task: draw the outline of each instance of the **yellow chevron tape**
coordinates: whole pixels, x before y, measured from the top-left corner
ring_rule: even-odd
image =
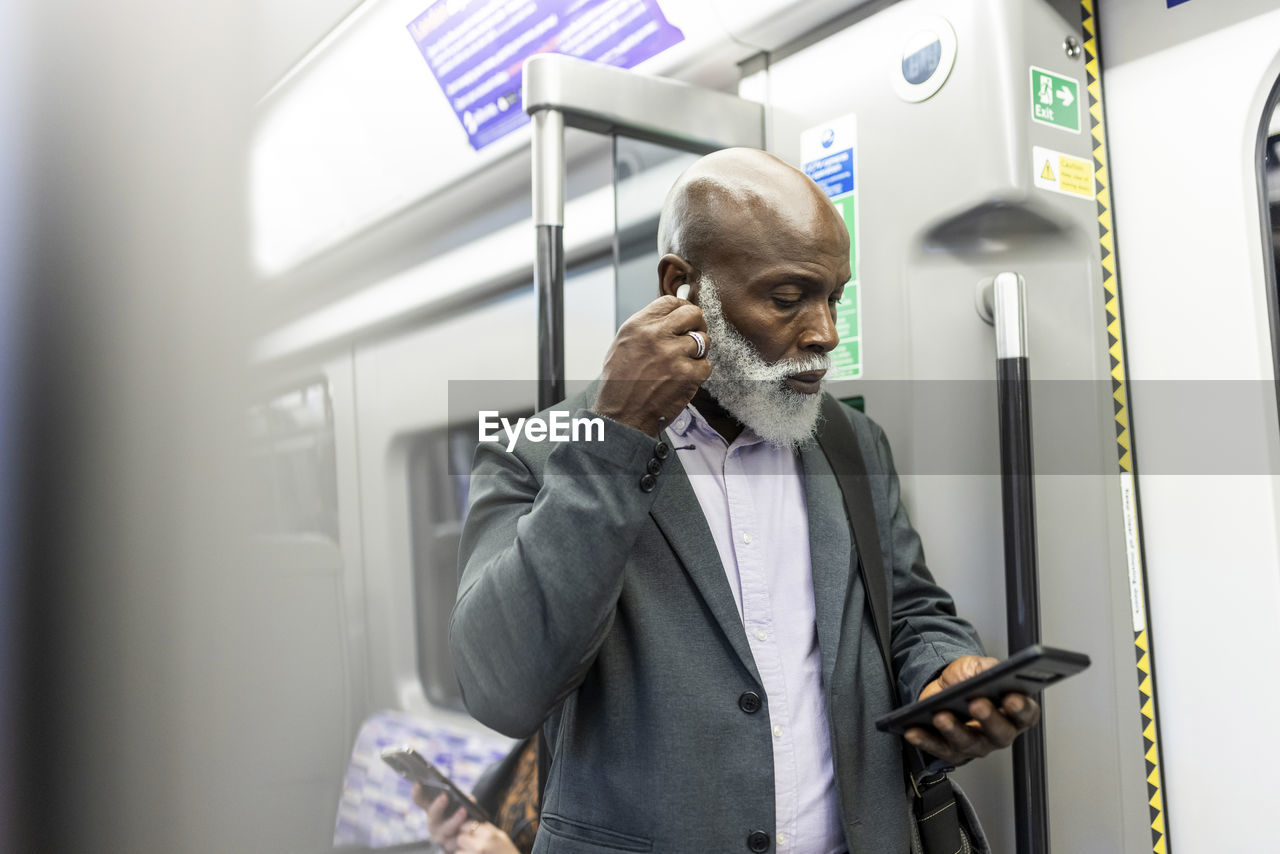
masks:
[[[1123,477],[1132,472],[1132,455],[1125,375],[1121,311],[1118,280],[1114,256],[1115,250],[1105,135],[1104,114],[1097,39],[1097,23],[1094,17],[1093,0],[1081,0],[1083,34],[1086,57],[1086,89],[1088,93],[1095,162],[1095,198],[1098,209],[1099,239],[1106,305],[1107,330],[1110,356],[1116,361],[1111,374],[1117,385],[1114,391],[1118,465]],[[1149,623],[1144,595],[1139,592],[1134,597],[1134,608],[1141,613],[1140,631],[1135,632],[1134,645],[1138,653],[1136,660],[1143,742],[1149,770],[1147,779],[1153,854],[1168,854],[1167,818],[1163,806],[1160,769],[1160,748],[1154,679],[1147,629]],[[1142,590],[1146,588],[1145,565],[1139,548],[1136,567],[1131,566],[1129,571],[1141,574]],[[1140,528],[1140,516],[1135,511],[1132,525]]]

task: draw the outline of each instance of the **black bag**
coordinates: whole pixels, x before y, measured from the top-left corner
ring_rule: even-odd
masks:
[[[873,626],[888,675],[895,707],[901,705],[897,692],[897,680],[891,657],[889,602],[867,469],[851,425],[839,402],[826,393],[822,403],[823,421],[819,429],[818,442],[834,473],[841,490],[855,545],[853,552],[866,594]],[[989,854],[990,848],[971,805],[945,772],[929,772],[923,756],[917,748],[907,746],[904,751],[908,792],[911,804],[912,854]]]

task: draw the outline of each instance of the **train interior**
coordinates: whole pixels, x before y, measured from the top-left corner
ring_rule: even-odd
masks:
[[[86,20],[117,49],[98,66],[33,57],[32,102],[6,93],[0,108],[31,117],[32,133],[0,135],[8,240],[0,448],[3,562],[0,734],[7,755],[0,846],[14,851],[432,851],[423,816],[375,754],[389,740],[414,740],[463,785],[513,744],[467,714],[449,658],[448,635],[479,393],[505,413],[534,412],[539,375],[536,210],[543,175],[517,87],[488,114],[461,107],[429,33],[474,13],[536,15],[573,4],[382,0],[233,6],[223,18],[144,0],[154,32],[96,10]],[[841,154],[848,180],[825,185],[848,224],[853,261],[832,391],[884,426],[932,571],[998,658],[1009,653],[995,329],[984,315],[984,289],[1004,273],[1023,282],[1029,359],[1040,621],[1044,642],[1089,654],[1093,666],[1044,695],[1050,841],[1060,853],[1253,851],[1268,832],[1266,787],[1280,589],[1280,10],[1273,0],[848,0],[578,3],[664,40],[601,71],[545,56],[547,80],[563,79],[563,141],[564,374],[571,390],[595,378],[619,324],[656,295],[657,221],[667,187],[700,153],[737,144],[763,148],[814,174]],[[1007,751],[956,771],[998,851],[1016,851],[1012,760]],[[52,49],[62,32],[52,6],[20,21]],[[235,69],[235,46],[257,37],[273,61]]]

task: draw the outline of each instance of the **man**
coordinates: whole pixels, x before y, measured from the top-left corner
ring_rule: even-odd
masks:
[[[872,721],[892,707],[891,692],[851,557],[851,537],[837,483],[814,441],[827,355],[837,343],[834,308],[850,275],[848,233],[831,203],[806,176],[763,151],[729,150],[706,156],[684,173],[671,190],[660,223],[659,298],[620,327],[597,384],[566,407],[607,418],[604,441],[480,446],[475,459],[471,508],[460,547],[463,572],[451,629],[451,648],[467,706],[479,721],[517,737],[543,726],[553,756],[534,853],[602,851],[709,852],[907,852],[909,841],[900,738],[876,731]],[[925,569],[920,543],[901,506],[887,441],[874,422],[847,410],[868,468],[892,609],[893,656],[902,697],[928,695],[994,664]],[[953,764],[1007,745],[1040,714],[1030,699],[1012,694],[997,710],[986,699],[973,703],[970,725],[940,714],[936,731],[911,730],[906,740]]]

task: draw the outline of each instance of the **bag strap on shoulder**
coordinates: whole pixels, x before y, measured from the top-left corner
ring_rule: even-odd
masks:
[[[839,402],[829,394],[824,394],[821,411],[823,418],[818,434],[818,443],[834,473],[841,491],[854,542],[852,553],[865,590],[873,627],[889,679],[895,706],[900,705],[895,672],[892,662],[891,625],[889,611],[889,600],[867,468],[852,427]]]
[[[823,420],[818,433],[818,442],[839,484],[853,539],[852,557],[864,587],[874,631],[886,670],[894,706],[901,705],[892,657],[890,604],[867,468],[851,424],[840,403],[829,394],[824,394],[822,405]],[[926,762],[918,749],[908,746],[904,749],[907,781],[915,793],[914,813],[924,852],[960,852],[963,848],[956,802],[952,786],[945,773],[925,773]]]

